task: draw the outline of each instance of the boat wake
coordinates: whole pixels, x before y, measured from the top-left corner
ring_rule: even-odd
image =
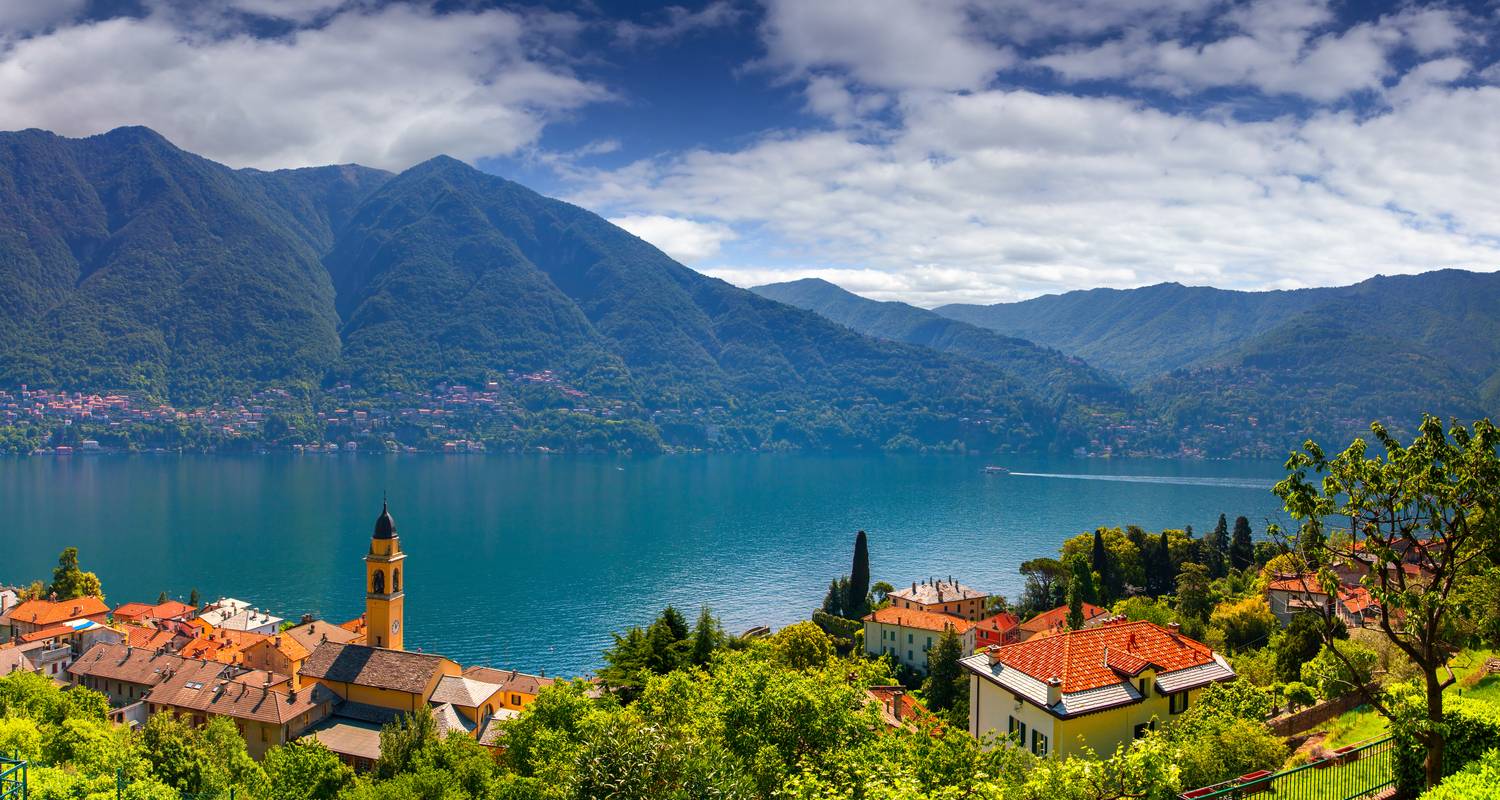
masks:
[[[1225,478],[1170,476],[1041,473],[1021,472],[1010,472],[1010,476],[1119,482],[1171,485],[1205,486],[1210,487],[1268,490],[1275,484],[1270,481],[1257,481],[1241,478]]]

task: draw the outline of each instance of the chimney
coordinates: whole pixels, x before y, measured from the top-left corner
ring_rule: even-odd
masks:
[[[1180,628],[1180,624],[1177,622],[1170,622],[1167,626],[1168,630],[1173,633],[1179,632]]]
[[[899,690],[891,693],[891,712],[894,719],[899,722],[901,719],[901,698],[903,693]]]
[[[1061,688],[1062,682],[1060,677],[1054,676],[1047,681],[1047,702],[1049,707],[1055,706],[1061,702],[1061,696],[1062,692]]]

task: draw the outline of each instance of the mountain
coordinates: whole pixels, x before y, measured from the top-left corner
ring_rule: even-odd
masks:
[[[750,290],[762,296],[815,312],[853,330],[875,337],[917,345],[990,363],[1004,370],[1021,386],[1048,403],[1076,405],[1124,413],[1132,410],[1136,400],[1118,380],[1078,359],[1016,337],[1010,337],[901,302],[883,302],[867,299],[820,279],[810,278],[755,287]]]
[[[1339,442],[1368,432],[1369,421],[1380,420],[1397,430],[1409,430],[1423,411],[1468,420],[1500,412],[1500,274],[1445,270],[1416,275],[1373,278],[1351,286],[1271,292],[1244,292],[1165,284],[1130,290],[1090,290],[990,306],[945,305],[935,312],[1010,335],[1026,336],[1127,376],[1156,415],[1189,448],[1217,454],[1255,452],[1274,456],[1309,436]]]
[[[442,156],[394,175],[351,165],[276,172],[233,170],[181,150],[147,129],[127,128],[80,140],[37,131],[0,134],[0,387],[22,385],[89,391],[125,390],[178,404],[221,403],[267,389],[303,395],[338,418],[350,404],[409,428],[405,413],[451,383],[497,387],[496,414],[463,431],[457,418],[424,428],[433,436],[481,435],[516,442],[612,446],[622,435],[643,448],[659,442],[748,447],[904,448],[955,443],[982,450],[1061,448],[1057,414],[1005,371],[990,364],[859,334],[813,313],[767,299],[689,270],[654,247],[591,213]],[[266,425],[280,434],[308,424],[305,416]]]
[[[347,176],[296,170],[297,174],[237,172],[181,150],[146,128],[122,128],[100,136],[71,140],[35,130],[0,135],[0,337],[0,379],[2,383],[128,389],[196,403],[268,382],[315,386],[338,359],[340,347],[332,286],[320,262],[319,242],[328,238],[327,227],[381,174],[360,168]]]
[[[1289,316],[1318,306],[1318,290],[1248,292],[1166,283],[1131,290],[1095,289],[1044,296],[1020,302],[989,305],[951,304],[933,309],[939,315],[1024,339],[1073,355],[1135,383],[1214,355],[1250,337],[1265,332]]]

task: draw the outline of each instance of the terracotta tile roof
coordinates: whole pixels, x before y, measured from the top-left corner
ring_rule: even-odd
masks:
[[[914,725],[920,719],[930,717],[930,712],[907,691],[902,685],[868,687],[865,694],[871,701],[880,705],[881,716],[883,721],[892,728]]]
[[[1065,605],[1036,615],[1020,624],[1021,631],[1032,634],[1050,632],[1055,632],[1066,627],[1069,611],[1069,607]],[[1085,625],[1109,614],[1108,610],[1096,605],[1084,602],[1082,607]]]
[[[880,623],[940,632],[951,627],[961,636],[974,626],[974,622],[949,615],[917,609],[903,609],[889,606],[875,611],[862,618],[867,622],[873,621]]]
[[[1019,620],[1014,614],[1007,612],[1001,612],[975,624],[978,628],[1003,634],[1019,626]]]
[[[130,625],[125,628],[127,644],[132,647],[154,650],[161,647],[170,646],[177,636],[171,631],[158,629],[153,627]]]
[[[502,708],[496,710],[495,715],[486,722],[479,735],[478,740],[480,744],[489,747],[498,747],[504,736],[504,722],[519,717],[521,712],[515,710]]]
[[[326,642],[316,647],[302,668],[302,676],[335,682],[382,688],[414,694],[423,694],[446,660],[440,656],[333,642]]]
[[[463,671],[463,676],[487,683],[500,684],[505,690],[532,695],[538,694],[541,689],[554,684],[556,679],[542,676],[523,673],[513,670],[508,670],[479,666],[473,666]]]
[[[334,753],[375,761],[380,757],[380,741],[381,725],[374,723],[348,719],[341,716],[335,716],[321,723],[311,730],[305,735],[316,739]]]
[[[332,703],[337,697],[325,687],[315,685],[296,692],[286,692],[241,680],[232,680],[224,674],[234,668],[215,662],[189,662],[184,668],[160,683],[147,696],[147,702],[240,719],[247,719],[279,725],[285,724],[325,703]]]
[[[30,600],[16,606],[9,614],[11,621],[47,626],[85,617],[108,613],[109,609],[100,597],[87,596],[71,600],[62,601]]]
[[[153,610],[154,606],[150,604],[137,602],[129,602],[121,605],[115,608],[112,613],[113,617],[117,620],[126,621],[133,621],[149,615]]]
[[[197,610],[192,606],[175,600],[170,600],[153,606],[151,613],[152,617],[165,620],[181,618],[190,615]]]
[[[1302,575],[1281,576],[1270,581],[1267,586],[1267,591],[1281,591],[1301,593],[1322,596],[1327,596],[1316,575],[1311,573]]]
[[[332,641],[336,643],[350,643],[360,638],[360,634],[340,626],[321,620],[316,620],[287,629],[282,636],[289,636],[300,644],[309,654],[325,641]]]
[[[1059,676],[1063,693],[1076,693],[1120,683],[1123,679],[1120,673],[1137,674],[1147,666],[1154,667],[1159,674],[1214,663],[1214,654],[1210,647],[1148,621],[1111,623],[1034,639],[990,650],[990,659],[1042,682]]]
[[[21,636],[19,640],[23,643],[28,643],[47,640],[56,638],[74,633],[75,629],[66,625],[52,626],[27,634]]]
[[[223,643],[203,637],[199,637],[191,640],[182,646],[179,651],[181,655],[187,658],[212,660],[216,658],[219,651],[225,647]]]

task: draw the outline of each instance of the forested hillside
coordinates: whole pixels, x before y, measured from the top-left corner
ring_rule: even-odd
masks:
[[[539,425],[556,434],[545,440],[563,448],[582,436],[594,447],[656,448],[660,443],[733,447],[901,448],[1045,449],[1078,445],[1060,438],[1056,411],[995,366],[866,336],[687,269],[647,243],[594,215],[448,158],[432,159],[397,176],[353,166],[270,172],[232,170],[178,149],[148,129],[130,128],[75,141],[37,130],[0,135],[0,301],[0,384],[93,392],[126,391],[177,404],[220,403],[271,387],[318,404],[322,393],[337,386],[340,404],[360,403],[375,415],[422,403],[438,386],[495,386],[495,405],[506,410],[478,428],[454,431],[455,420],[435,427],[439,432],[503,436],[510,447]],[[270,423],[273,435],[320,436],[308,417]]]

